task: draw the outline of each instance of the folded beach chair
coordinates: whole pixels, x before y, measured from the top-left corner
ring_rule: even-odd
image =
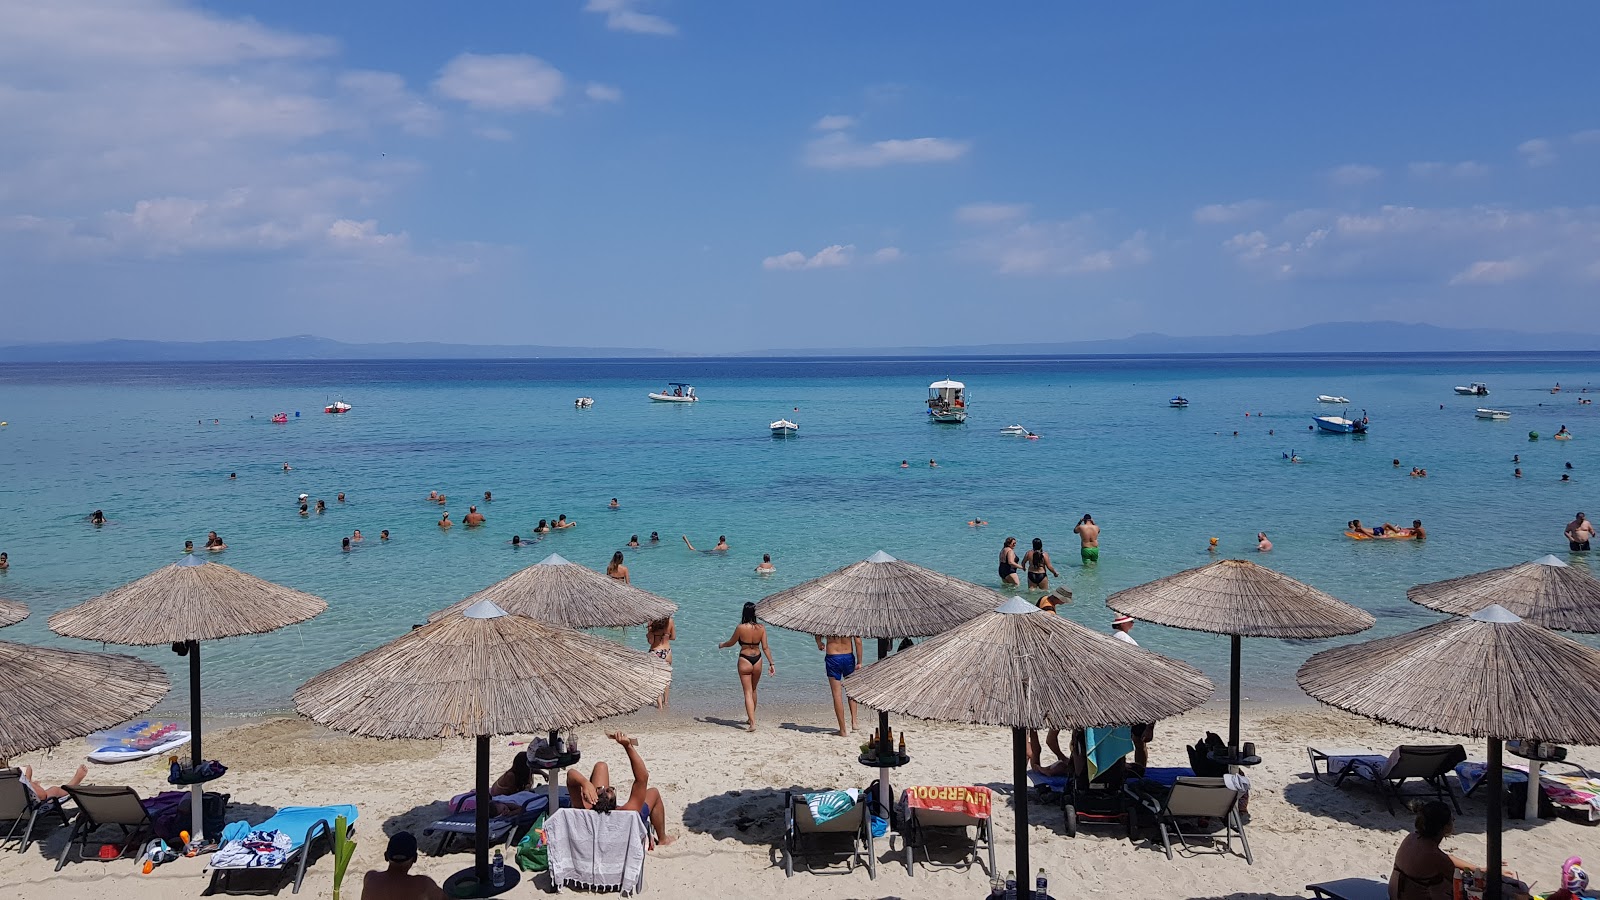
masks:
[[[782,852],[787,876],[793,876],[795,858],[801,851],[801,843],[809,838],[815,845],[817,837],[848,837],[851,842],[850,850],[843,852],[848,870],[852,871],[857,861],[864,855],[871,879],[876,878],[876,857],[870,818],[867,813],[867,801],[858,797],[853,804],[820,822],[813,813],[810,800],[828,798],[848,792],[833,791],[811,794],[785,791],[786,813]],[[808,872],[813,870],[807,861],[805,868]]]
[[[548,806],[548,794],[543,790],[522,792],[490,798],[497,808],[512,810],[491,817],[489,823],[489,846],[513,843],[521,838]],[[476,836],[476,824],[475,793],[468,792],[452,799],[447,817],[434,822],[423,829],[422,836],[440,833],[440,839],[434,855],[444,855],[458,838]]]
[[[922,846],[928,866],[934,864],[927,850],[931,838],[947,836],[954,831],[968,853],[956,865],[964,869],[978,859],[978,850],[986,848],[988,857],[988,873],[991,878],[996,874],[993,828],[991,815],[992,795],[989,788],[980,786],[921,786],[905,790],[900,801],[900,833],[905,843],[907,874],[914,876],[915,850]],[[969,826],[974,829],[971,839],[966,835]]]
[[[591,810],[561,808],[545,820],[544,833],[553,888],[558,893],[564,885],[591,890],[618,890],[624,895],[636,894],[644,888],[644,870],[650,836],[647,816],[624,810],[602,813]]]
[[[154,825],[137,792],[130,786],[63,786],[79,811],[56,865],[56,872],[62,868],[75,845],[80,848],[79,858],[83,859],[82,848],[87,846],[93,834],[104,827],[115,827],[119,829],[124,842],[116,858],[120,858],[132,851],[136,856],[142,847],[141,838],[154,834]]]
[[[1327,882],[1307,885],[1306,889],[1318,900],[1388,900],[1388,886],[1385,882],[1369,879],[1348,878]]]
[[[1229,775],[1215,778],[1179,777],[1156,810],[1164,848],[1168,859],[1173,859],[1170,835],[1175,833],[1186,850],[1189,846],[1189,836],[1182,830],[1181,819],[1203,819],[1221,825],[1224,841],[1222,852],[1232,852],[1232,839],[1238,835],[1247,864],[1253,864],[1253,858],[1237,807],[1247,785],[1240,776]]]
[[[17,843],[19,852],[26,852],[31,843],[31,838],[36,822],[42,817],[57,817],[63,825],[70,826],[71,821],[60,800],[39,801],[32,790],[21,779],[21,770],[13,768],[0,769],[0,822],[10,822],[11,826],[0,845],[0,849],[13,842]]]
[[[276,879],[288,871],[293,873],[293,893],[298,893],[317,841],[323,842],[322,851],[331,849],[335,824],[338,817],[345,816],[348,836],[353,835],[358,811],[352,804],[318,807],[286,807],[256,826],[242,820],[229,823],[221,832],[220,845],[210,858],[211,880],[204,894],[229,891],[232,874],[243,871],[269,873]]]
[[[1341,749],[1323,750],[1307,747],[1314,778],[1339,786],[1348,777],[1355,776],[1375,784],[1389,811],[1394,814],[1394,801],[1410,796],[1431,796],[1442,801],[1448,799],[1459,814],[1460,806],[1447,778],[1452,769],[1467,758],[1463,745],[1401,745],[1386,757],[1365,749]],[[1410,794],[1403,793],[1402,788],[1407,780],[1418,780],[1431,790]]]

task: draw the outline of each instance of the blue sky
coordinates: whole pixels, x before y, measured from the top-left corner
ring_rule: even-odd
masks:
[[[1065,341],[1157,331],[1173,334],[1253,333],[1325,321],[1387,319],[1535,331],[1600,331],[1600,106],[1596,102],[1599,8],[1589,4],[1190,4],[724,3],[653,0],[473,3],[4,0],[0,11],[0,286],[6,342],[105,338],[236,339],[311,333],[346,339],[653,347],[690,351]]]

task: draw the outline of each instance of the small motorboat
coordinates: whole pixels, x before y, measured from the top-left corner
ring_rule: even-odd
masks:
[[[1003,435],[1016,436],[1026,436],[1030,433],[1025,427],[1019,424],[1014,424],[1001,429],[999,433]]]
[[[593,398],[589,397],[579,397],[575,399],[575,408],[582,409],[586,409],[591,407],[595,404]]]
[[[1343,434],[1365,434],[1367,430],[1367,422],[1365,418],[1361,420],[1354,420],[1339,416],[1320,416],[1313,419],[1319,429],[1325,432]]]
[[[686,383],[675,383],[668,383],[667,388],[660,392],[647,395],[651,400],[659,402],[690,403],[699,401],[693,386]]]
[[[1322,403],[1347,405],[1352,401],[1342,396],[1321,394],[1317,396],[1317,402]]]
[[[930,383],[927,404],[927,412],[933,422],[947,424],[960,424],[965,422],[967,417],[967,400],[965,384],[949,379]]]
[[[284,412],[279,412],[271,417],[271,422],[278,424],[283,424],[288,422],[289,416]]]
[[[1474,382],[1467,386],[1455,386],[1453,389],[1456,395],[1481,396],[1486,396],[1490,393],[1486,384],[1481,382]]]
[[[335,401],[324,407],[324,412],[330,414],[341,414],[346,413],[353,408],[351,405],[342,401]]]
[[[771,423],[769,427],[772,435],[775,437],[788,437],[797,434],[798,428],[797,424],[789,420],[780,418],[780,419]]]
[[[1189,402],[1184,396],[1173,396],[1169,401],[1169,406],[1175,408],[1185,408],[1189,406]]]
[[[1479,408],[1475,410],[1475,416],[1480,419],[1493,420],[1507,420],[1511,418],[1511,413],[1505,410],[1485,408]]]

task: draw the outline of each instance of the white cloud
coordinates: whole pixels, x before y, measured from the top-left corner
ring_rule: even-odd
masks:
[[[565,89],[565,79],[561,72],[538,58],[527,54],[500,54],[486,55],[462,53],[447,63],[432,86],[437,94],[463,102],[476,109],[499,111],[552,111]]]
[[[1226,204],[1209,204],[1195,209],[1192,215],[1193,221],[1199,224],[1224,224],[1236,222],[1253,217],[1267,209],[1269,205],[1263,200],[1252,199]]]
[[[930,137],[896,140],[887,140],[866,144],[860,143],[843,133],[835,131],[811,141],[806,148],[804,160],[808,166],[827,169],[870,168],[899,164],[946,162],[961,159],[970,149],[970,141]]]
[[[1573,143],[1580,144],[1595,144],[1600,143],[1600,128],[1583,130],[1572,134],[1570,138]]]
[[[872,261],[878,263],[888,263],[895,262],[903,258],[903,253],[898,247],[888,246],[875,251],[872,255]]]
[[[1029,212],[1029,204],[1012,204],[985,202],[965,205],[958,208],[955,213],[955,219],[960,222],[979,225],[1004,223],[1023,219]]]
[[[850,264],[854,259],[855,249],[854,245],[841,245],[835,244],[822,249],[810,257],[799,251],[791,251],[775,256],[765,258],[762,263],[763,268],[776,271],[793,271],[805,269],[830,268],[842,267]]]
[[[592,82],[585,86],[585,94],[588,99],[598,102],[621,102],[623,95],[621,89],[617,87],[596,82]]]
[[[822,116],[814,125],[813,129],[824,131],[831,131],[847,129],[855,125],[857,121],[855,117],[835,114]]]
[[[1531,167],[1543,167],[1553,164],[1557,158],[1552,142],[1543,138],[1536,138],[1525,141],[1518,146],[1517,150],[1527,165]]]
[[[433,135],[439,132],[442,122],[442,116],[439,110],[408,89],[404,79],[396,73],[366,70],[357,70],[340,74],[336,80],[340,89],[375,118],[398,125],[405,132],[418,135]]]
[[[1408,168],[1411,175],[1420,178],[1477,178],[1485,176],[1489,173],[1491,167],[1482,163],[1468,160],[1454,163],[1433,161],[1411,163]]]
[[[0,59],[19,67],[42,65],[72,77],[92,80],[94,71],[112,67],[161,71],[176,68],[201,68],[257,62],[325,57],[335,54],[338,43],[328,38],[273,29],[247,18],[234,19],[159,0],[111,0],[107,3],[78,0],[10,0],[0,12]]]
[[[588,0],[584,8],[588,12],[605,14],[607,28],[618,31],[661,36],[670,36],[678,34],[677,26],[661,16],[637,12],[638,0]]]
[[[1378,180],[1383,174],[1382,170],[1371,165],[1351,163],[1338,166],[1332,169],[1327,173],[1330,181],[1334,184],[1340,186],[1355,186],[1372,182]]]
[[[1386,205],[1362,213],[1312,208],[1293,212],[1271,228],[1235,234],[1222,247],[1246,266],[1280,278],[1331,281],[1386,281],[1441,285],[1484,285],[1536,280],[1579,283],[1598,280],[1591,268],[1595,247],[1600,245],[1600,207],[1524,210],[1491,206],[1428,208]]]
[[[1016,221],[1012,219],[966,220],[978,227],[978,233],[964,241],[960,248],[961,254],[993,266],[998,273],[1016,275],[1077,275],[1104,272],[1144,265],[1152,259],[1145,232],[1139,230],[1115,244],[1106,238],[1100,225],[1092,215],[1082,215],[1068,220]]]
[[[483,139],[499,142],[508,142],[514,140],[515,136],[514,132],[507,128],[500,126],[481,126],[473,129],[473,134]]]

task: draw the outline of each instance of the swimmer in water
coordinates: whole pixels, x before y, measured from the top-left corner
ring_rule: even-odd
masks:
[[[232,473],[230,473],[229,478],[231,480],[236,480],[237,476],[236,472]]]
[[[715,547],[710,550],[704,551],[698,551],[687,538],[686,535],[682,535],[682,540],[689,549],[704,553],[713,553],[726,552],[730,549],[727,543],[725,536],[719,536],[718,542]]]
[[[351,551],[352,547],[352,543],[349,537],[342,538],[342,543],[341,547],[342,551],[347,553]]]
[[[342,503],[346,502],[346,498],[344,492],[337,492],[336,499],[337,503]]]
[[[282,466],[282,471],[287,472],[291,471],[293,469],[287,461]]]
[[[610,509],[615,510],[620,508],[618,498],[613,497],[610,501],[609,506]]]
[[[468,514],[464,517],[463,522],[467,527],[476,527],[485,523],[486,519],[477,509],[476,505],[470,505]]]
[[[309,514],[309,509],[308,505],[305,501],[301,501],[299,505],[299,515],[306,518]]]
[[[492,495],[490,491],[484,491],[483,502],[492,502]]]
[[[534,534],[547,534],[551,530],[547,524],[547,520],[540,519],[534,530]]]
[[[1519,468],[1514,468],[1514,477],[1519,479],[1523,477],[1522,470]]]
[[[227,545],[222,540],[215,531],[209,531],[205,547],[208,552],[219,552],[227,549]]]
[[[380,541],[387,542],[390,538],[390,534],[389,530],[385,529],[380,531]]]
[[[632,548],[636,548],[640,546],[638,535],[634,533],[630,538],[626,546]]]
[[[106,519],[102,510],[96,509],[90,514],[89,519],[90,523],[94,525],[99,526],[106,524]]]
[[[929,467],[939,467],[935,460],[930,458],[929,463]]]
[[[976,527],[985,526],[989,524],[987,521],[975,516],[974,519],[968,521],[967,523],[969,527]]]
[[[1213,554],[1217,552],[1219,539],[1213,536],[1209,538],[1208,548],[1208,552]]]
[[[904,469],[909,468],[909,464],[907,460],[903,460],[901,464],[900,463],[900,468]]]
[[[1273,549],[1273,545],[1264,532],[1258,532],[1257,538],[1258,540],[1258,552],[1268,552]]]
[[[326,512],[326,505],[324,500],[318,499],[316,502],[316,511],[320,516]]]
[[[454,523],[450,520],[448,511],[445,511],[437,524],[439,528],[447,530],[452,527]]]
[[[358,543],[363,541],[363,535],[359,529],[355,529],[351,537],[351,541],[354,543]]]
[[[553,527],[557,529],[563,529],[573,527],[576,525],[575,521],[568,520],[564,514],[561,514],[553,524]]]
[[[775,573],[776,569],[771,561],[770,554],[763,554],[762,562],[755,568],[756,572],[763,575]]]
[[[1392,467],[1399,468],[1402,462],[1397,458],[1392,460]]]
[[[658,543],[660,540],[658,532],[652,531],[649,540],[651,544]]]
[[[187,554],[192,554],[194,551],[193,540],[186,540],[184,546],[183,552]]]
[[[1426,532],[1420,519],[1413,520],[1412,531],[1412,536],[1414,540],[1424,540],[1426,537]]]
[[[439,495],[437,491],[430,491],[427,500],[431,502],[437,502],[439,498]]]
[[[522,543],[520,535],[514,535],[510,542],[513,547],[520,547]]]

